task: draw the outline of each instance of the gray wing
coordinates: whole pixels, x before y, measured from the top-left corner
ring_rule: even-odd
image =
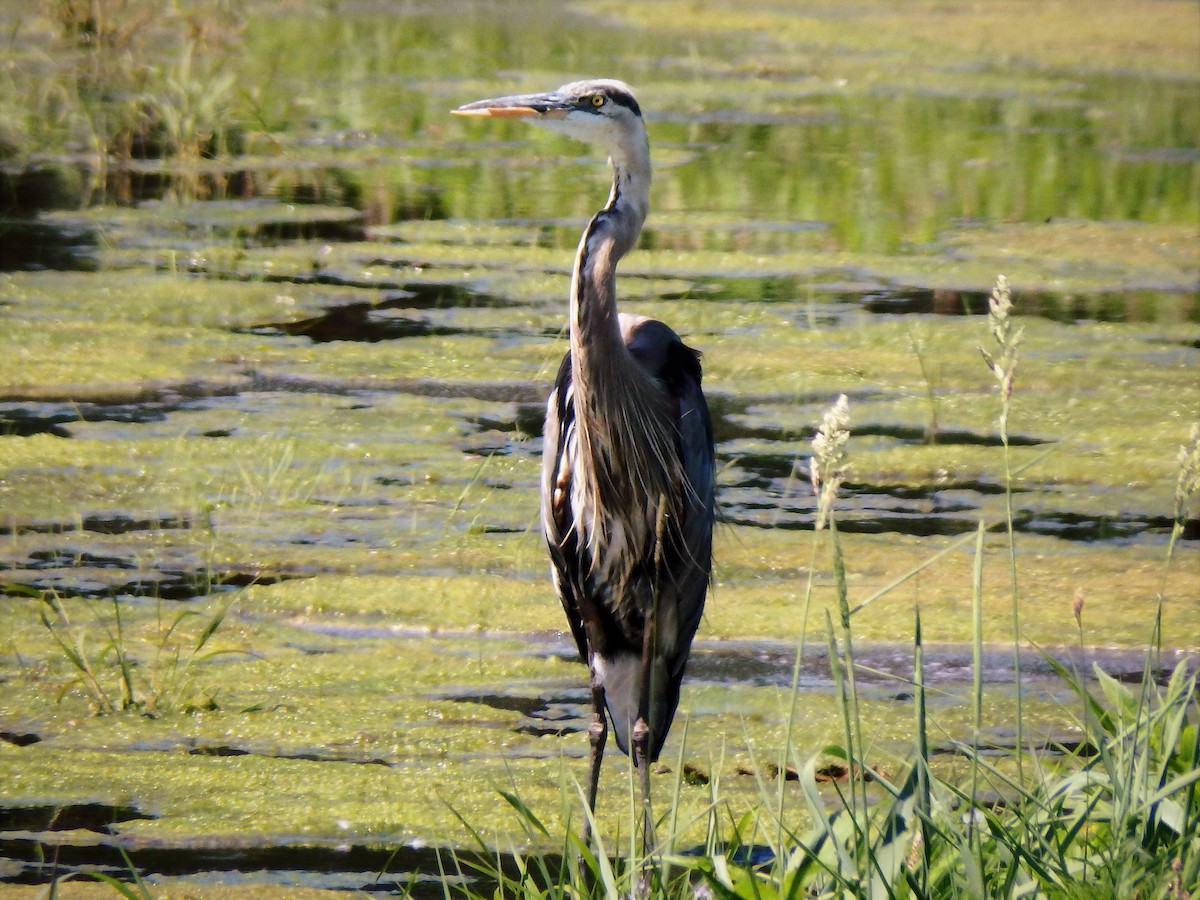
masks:
[[[701,619],[710,578],[712,533],[714,524],[714,486],[715,464],[711,417],[701,389],[701,370],[698,353],[678,341],[669,352],[663,379],[678,403],[678,449],[683,471],[687,482],[682,495],[683,516],[678,559],[675,563],[676,602],[681,653],[670,668],[672,676],[681,680],[690,645]]]
[[[542,525],[551,561],[552,578],[581,657],[586,662],[588,658],[588,647],[579,605],[578,593],[581,589],[583,571],[575,530],[572,526],[571,492],[569,488],[571,457],[570,449],[574,441],[575,419],[571,390],[571,357],[569,351],[562,360],[554,388],[548,400],[545,424],[543,431],[543,465],[541,499]]]
[[[622,316],[627,346],[638,361],[659,379],[673,401],[677,439],[676,449],[685,483],[679,486],[677,513],[679,528],[669,529],[664,541],[662,567],[667,579],[659,584],[660,596],[673,603],[676,629],[672,654],[657,661],[665,678],[655,686],[651,702],[652,759],[657,757],[665,741],[677,706],[691,644],[702,616],[710,578],[712,533],[714,522],[714,486],[715,464],[711,417],[702,390],[702,373],[699,353],[684,344],[670,328],[659,321]]]

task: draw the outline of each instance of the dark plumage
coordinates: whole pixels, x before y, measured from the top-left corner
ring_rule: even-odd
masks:
[[[582,658],[602,668],[592,676],[605,684],[605,701],[620,749],[629,753],[629,732],[638,715],[641,697],[640,668],[647,630],[657,601],[659,621],[667,628],[658,638],[649,693],[650,762],[658,757],[670,729],[693,636],[700,620],[708,583],[711,547],[713,466],[711,422],[702,392],[699,355],[661,321],[621,316],[630,327],[626,345],[635,361],[656,379],[669,402],[661,413],[675,431],[672,489],[660,522],[649,517],[658,498],[645,497],[646,521],[635,546],[620,546],[608,524],[608,539],[594,549],[580,539],[571,498],[579,458],[570,445],[577,440],[570,351],[563,358],[548,407],[544,453],[543,516],[555,583]],[[609,684],[605,677],[618,672],[623,665],[640,667],[632,681]],[[593,607],[599,625],[589,647],[585,621]],[[622,565],[630,567],[628,575],[622,579]]]

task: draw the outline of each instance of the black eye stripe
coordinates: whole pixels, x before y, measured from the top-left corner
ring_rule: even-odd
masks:
[[[598,110],[602,108],[607,101],[624,107],[640,117],[641,113],[639,105],[632,95],[626,92],[609,88],[582,98],[579,102],[581,106]],[[594,103],[597,98],[602,99],[601,103]]]
[[[625,107],[630,110],[636,115],[641,116],[641,112],[637,102],[632,95],[626,92],[617,90],[606,91],[607,95],[612,102]]]

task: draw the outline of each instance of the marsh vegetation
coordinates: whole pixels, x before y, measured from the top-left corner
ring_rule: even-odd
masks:
[[[656,887],[784,897],[807,877],[855,891],[908,867],[907,896],[1010,895],[1031,881],[1069,897],[1081,872],[1116,891],[1196,889],[1196,698],[1199,524],[1178,457],[1200,415],[1200,87],[1195,7],[1184,2],[1073,4],[811,4],[795,13],[771,4],[450,4],[190,3],[0,4],[0,822],[0,898],[85,870],[125,878],[137,867],[151,896],[320,896],[331,890],[519,892],[572,877],[586,727],[584,677],[553,600],[535,519],[542,402],[561,355],[569,264],[580,229],[608,190],[601,161],[550,136],[473,127],[446,114],[464,100],[613,74],[637,86],[650,128],[657,175],[645,234],[621,268],[622,308],[664,318],[704,353],[720,466],[715,584],[655,793],[673,851]],[[843,393],[850,406],[849,467],[833,509],[837,539],[814,529],[810,442],[825,410]],[[985,317],[997,272],[1011,284],[1020,358],[1001,429],[1003,381],[978,350],[1006,369]],[[614,791],[598,813],[614,857],[629,846],[630,796]],[[825,856],[793,853],[826,823]],[[59,896],[113,891],[72,879]],[[611,757],[605,783],[621,784],[625,758]],[[1047,863],[1026,847],[1060,848]]]

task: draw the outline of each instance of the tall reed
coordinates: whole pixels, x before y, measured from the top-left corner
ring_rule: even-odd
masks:
[[[980,345],[981,354],[996,380],[1000,393],[1000,410],[998,426],[1003,449],[1006,525],[1009,564],[1014,680],[1015,684],[1017,765],[1019,776],[1023,774],[1023,702],[1021,686],[1021,626],[1013,504],[1013,471],[1008,429],[1020,344],[1025,329],[1015,326],[1011,294],[1006,277],[999,275],[988,301],[988,324],[993,346],[992,352]]]

